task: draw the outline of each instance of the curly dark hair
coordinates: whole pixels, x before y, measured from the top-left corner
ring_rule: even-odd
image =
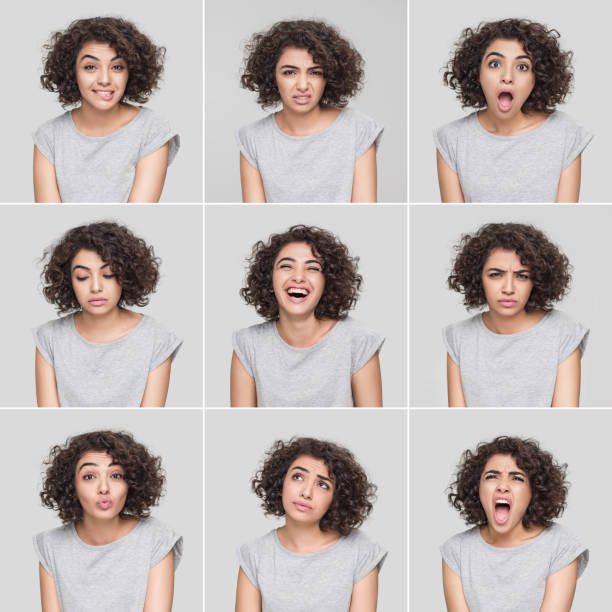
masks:
[[[71,267],[73,259],[80,250],[88,250],[96,252],[104,262],[109,263],[113,272],[122,288],[119,306],[128,305],[145,306],[149,300],[148,295],[155,291],[159,276],[159,258],[155,257],[153,247],[147,245],[143,239],[137,237],[126,227],[113,222],[99,222],[74,228],[68,231],[57,244],[44,251],[43,258],[46,262],[41,276],[43,284],[43,293],[46,299],[57,306],[58,314],[81,309],[72,286]]]
[[[566,480],[567,464],[558,464],[550,453],[540,448],[539,443],[532,439],[524,439],[500,435],[490,442],[481,442],[474,453],[469,449],[464,452],[457,468],[456,480],[450,485],[448,499],[451,505],[459,511],[466,524],[481,526],[487,524],[487,518],[479,497],[480,480],[485,466],[490,457],[496,454],[511,455],[519,468],[527,474],[532,496],[522,521],[524,527],[536,526],[549,527],[553,519],[561,516],[565,508],[569,485]]]
[[[75,472],[78,461],[87,451],[107,452],[115,462],[120,464],[124,471],[124,479],[128,486],[128,490],[125,504],[119,515],[122,518],[134,517],[144,518],[150,515],[150,507],[155,506],[162,495],[165,478],[161,465],[161,458],[152,456],[145,446],[135,441],[131,433],[110,431],[94,431],[69,438],[63,446],[57,445],[53,446],[45,462],[48,466],[40,495],[43,505],[57,511],[63,524],[78,523],[83,519],[83,509],[76,495]]]
[[[247,303],[253,305],[260,315],[269,320],[278,319],[279,313],[278,304],[272,288],[272,278],[274,263],[279,252],[285,245],[294,242],[304,242],[310,245],[314,256],[322,259],[322,270],[325,277],[325,288],[315,311],[315,318],[344,319],[350,309],[355,305],[363,279],[357,272],[359,257],[350,257],[348,249],[338,238],[326,230],[314,226],[296,225],[281,234],[272,234],[266,243],[259,241],[253,246],[251,256],[247,260],[250,264],[245,286],[239,292]]]
[[[331,26],[320,21],[306,20],[277,22],[267,32],[254,34],[245,47],[245,58],[243,72],[240,79],[242,87],[258,93],[258,103],[264,108],[273,107],[281,100],[276,81],[276,66],[279,58],[286,47],[294,47],[307,50],[312,57],[314,62],[322,67],[326,85],[319,104],[342,108],[348,104],[348,100],[360,90],[362,85],[364,60],[356,49]]]
[[[44,47],[47,53],[44,63],[44,71],[40,78],[43,88],[58,93],[60,103],[64,108],[78,103],[81,97],[76,78],[76,64],[78,53],[85,43],[92,42],[107,43],[127,63],[128,79],[122,101],[132,101],[138,104],[145,103],[156,88],[161,77],[166,49],[156,45],[130,22],[122,18],[102,17],[74,20],[66,30],[53,33]]]
[[[573,75],[571,64],[573,53],[569,51],[562,51],[558,43],[559,33],[556,29],[548,29],[545,25],[525,19],[504,19],[496,22],[483,22],[476,29],[466,28],[455,46],[454,55],[444,67],[443,82],[454,91],[463,108],[468,107],[479,109],[487,106],[486,99],[480,84],[480,69],[484,54],[489,45],[496,39],[517,40],[531,58],[535,77],[535,86],[521,109],[525,113],[534,111],[549,113],[553,112],[556,105],[563,103],[566,96],[570,91]]]
[[[293,437],[287,442],[278,439],[267,452],[262,468],[256,473],[251,482],[252,489],[262,501],[261,507],[265,510],[265,515],[284,516],[285,512],[282,502],[282,494],[285,477],[292,462],[301,455],[306,455],[323,461],[328,469],[329,475],[334,483],[333,500],[328,510],[318,524],[322,531],[334,530],[345,536],[354,528],[358,528],[365,520],[371,512],[376,495],[376,486],[368,480],[367,475],[349,450],[331,442],[310,438]]]
[[[529,266],[529,275],[533,285],[525,310],[551,310],[553,303],[562,299],[569,289],[571,278],[571,268],[568,258],[547,238],[543,232],[530,225],[511,223],[490,223],[479,228],[476,233],[463,235],[460,242],[454,247],[457,253],[448,282],[450,288],[464,295],[464,304],[468,309],[480,307],[487,304],[482,282],[482,274],[485,263],[491,252],[497,248],[516,252],[520,259],[521,265]]]

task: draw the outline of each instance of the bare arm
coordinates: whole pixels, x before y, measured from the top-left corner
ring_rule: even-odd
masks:
[[[35,358],[35,371],[36,389],[37,405],[40,407],[60,407],[57,385],[54,368],[46,361],[38,349],[36,349]]]
[[[42,155],[42,154],[35,145],[34,149],[33,164],[34,198],[36,203],[61,203],[61,197],[59,191],[54,165]]]
[[[243,203],[266,203],[266,198],[263,183],[260,172],[249,163],[242,153],[240,153],[240,171],[242,194]]]
[[[551,407],[579,407],[580,389],[581,368],[580,355],[580,349],[578,346],[567,359],[558,365],[554,391]]]
[[[460,203],[466,202],[464,196],[458,175],[450,168],[438,150],[436,150],[437,169],[441,201],[445,203],[451,202]]]
[[[139,202],[155,203],[158,202],[161,196],[165,181],[168,164],[169,144],[167,141],[164,145],[152,153],[142,158],[137,162],[136,166],[134,182],[128,199],[128,203]]]
[[[461,578],[451,570],[444,560],[442,560],[442,571],[444,595],[448,612],[469,612],[469,608],[465,599],[462,585]]]
[[[382,386],[379,356],[377,351],[368,361],[368,362],[353,375],[351,381],[352,392],[354,403],[356,407],[382,407]]]
[[[149,373],[140,407],[164,407],[166,401],[169,385],[171,369],[171,359],[169,356],[163,363]]]
[[[160,562],[150,569],[147,584],[145,602],[143,612],[171,612],[173,600],[174,584],[174,553],[172,549]]]
[[[355,163],[351,199],[351,203],[373,203],[377,202],[377,176],[376,153],[375,146],[373,143],[368,149]]]
[[[376,567],[363,578],[353,585],[350,608],[348,612],[376,612],[377,607],[378,587],[378,567]]]
[[[61,612],[55,582],[53,578],[39,562],[39,577],[41,597],[41,606],[42,612]]]
[[[564,568],[547,577],[544,599],[539,612],[570,612],[576,588],[578,567],[578,560],[576,559]]]
[[[261,595],[259,591],[250,581],[242,569],[241,567],[239,570],[237,582],[235,612],[261,612],[262,608]]]
[[[466,402],[462,386],[460,368],[452,359],[447,352],[447,379],[448,401],[448,407],[466,407]]]
[[[232,357],[230,376],[230,405],[233,407],[257,407],[257,402],[256,389],[255,380],[247,372],[234,350]]]
[[[574,161],[562,172],[560,177],[556,199],[556,203],[577,203],[579,198],[581,179],[581,155],[578,155]]]

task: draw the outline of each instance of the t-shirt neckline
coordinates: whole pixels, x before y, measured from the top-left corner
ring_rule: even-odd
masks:
[[[277,328],[277,319],[271,322],[274,334],[278,341],[286,348],[298,352],[307,352],[315,350],[324,345],[343,321],[343,319],[338,319],[332,328],[319,340],[314,344],[308,347],[295,347],[287,343],[280,335]]]
[[[483,545],[489,549],[496,551],[514,551],[523,550],[539,541],[544,534],[551,529],[554,524],[549,527],[545,527],[538,535],[526,542],[517,546],[509,547],[500,547],[489,544],[483,537],[480,530],[480,527],[475,527],[478,539]]]
[[[138,107],[139,109],[138,113],[125,125],[109,134],[102,136],[89,136],[83,133],[79,130],[74,122],[72,115],[72,110],[66,111],[68,121],[72,129],[82,138],[92,141],[100,141],[113,138],[122,133],[135,124],[140,117],[144,115],[145,107]]]
[[[485,129],[480,122],[478,118],[478,111],[472,113],[474,127],[481,133],[489,137],[500,140],[507,141],[528,137],[547,125],[550,119],[558,112],[554,111],[548,115],[542,123],[529,131],[513,135],[504,135],[494,134]]]
[[[276,545],[280,548],[282,552],[288,555],[298,558],[311,558],[315,556],[322,555],[329,552],[333,550],[341,544],[346,538],[346,536],[340,536],[336,542],[329,546],[319,551],[311,553],[297,553],[289,550],[282,545],[278,536],[278,528],[273,530],[273,537]]]
[[[78,331],[75,324],[74,318],[74,314],[70,315],[70,319],[71,317],[70,326],[71,329],[77,337],[77,338],[88,345],[98,347],[104,347],[118,344],[130,337],[140,328],[144,321],[148,317],[143,313],[141,318],[135,326],[128,333],[121,337],[115,340],[108,342],[103,343],[90,341],[83,337]]]
[[[73,522],[70,527],[71,533],[78,543],[85,548],[89,550],[101,550],[99,551],[107,550],[118,545],[123,542],[138,530],[140,529],[144,519],[139,519],[135,526],[126,534],[118,539],[103,545],[92,545],[85,542],[80,538],[76,530],[76,526]]]
[[[341,109],[341,111],[331,124],[325,128],[312,134],[304,136],[293,136],[286,133],[281,130],[276,121],[276,113],[273,113],[269,116],[271,120],[274,130],[281,135],[286,138],[297,141],[304,141],[308,139],[312,139],[318,137],[323,134],[330,131],[338,125],[348,109],[346,107]]]
[[[488,328],[483,319],[483,314],[485,313],[480,313],[477,315],[480,326],[489,334],[493,337],[498,338],[514,338],[531,333],[542,325],[544,321],[548,320],[553,311],[552,310],[545,313],[543,317],[536,323],[530,327],[526,329],[516,333],[512,334],[499,334],[494,332]]]

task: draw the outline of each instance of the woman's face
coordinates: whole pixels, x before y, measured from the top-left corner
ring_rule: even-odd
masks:
[[[487,517],[488,526],[499,534],[508,534],[521,525],[532,496],[530,483],[526,473],[517,466],[515,459],[511,455],[503,454],[495,454],[490,457],[485,466],[480,479],[479,492],[480,501]]]
[[[75,484],[77,497],[82,507],[85,516],[96,519],[111,519],[119,515],[125,505],[128,490],[128,486],[124,479],[124,471],[121,465],[113,462],[112,457],[106,452],[90,451],[83,454],[77,462],[75,473]]]
[[[106,43],[92,41],[84,44],[78,52],[75,66],[77,83],[81,96],[82,106],[86,106],[99,111],[107,111],[117,106],[120,102],[124,94],[128,79],[128,69],[126,61],[117,55],[116,51]]]
[[[325,286],[325,277],[322,270],[323,259],[313,254],[312,246],[304,242],[293,242],[284,246],[279,252],[274,263],[272,278],[273,289],[279,308],[279,312],[289,316],[303,317],[312,315],[322,296]]]
[[[531,58],[526,52],[519,41],[499,38],[493,41],[486,49],[480,67],[480,83],[487,102],[487,107],[495,117],[504,120],[511,119],[520,113],[523,105],[531,93],[535,85],[535,75]]]
[[[287,517],[299,523],[318,523],[328,510],[333,500],[335,486],[327,467],[323,461],[307,455],[301,455],[292,462],[284,479],[282,494],[282,503]]]
[[[307,50],[294,47],[287,47],[283,51],[276,65],[275,73],[277,85],[284,108],[299,113],[305,113],[317,107],[325,89],[326,81],[322,67],[315,63]]]
[[[113,273],[110,264],[103,261],[99,255],[93,251],[82,249],[76,254],[71,263],[71,272],[72,286],[77,300],[84,311],[95,316],[106,314],[116,308],[121,297],[122,289],[116,277]]]
[[[518,254],[514,251],[497,248],[492,250],[484,264],[482,274],[482,283],[486,299],[490,310],[502,316],[512,316],[524,310],[533,288],[529,267],[521,264]]]

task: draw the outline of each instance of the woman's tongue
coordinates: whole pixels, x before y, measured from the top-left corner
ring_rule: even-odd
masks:
[[[499,94],[497,99],[499,108],[503,111],[508,111],[511,109],[513,102],[513,96],[508,92],[503,92]]]
[[[510,510],[510,506],[506,504],[496,504],[494,512],[495,520],[498,524],[503,525],[508,521],[509,517]]]

